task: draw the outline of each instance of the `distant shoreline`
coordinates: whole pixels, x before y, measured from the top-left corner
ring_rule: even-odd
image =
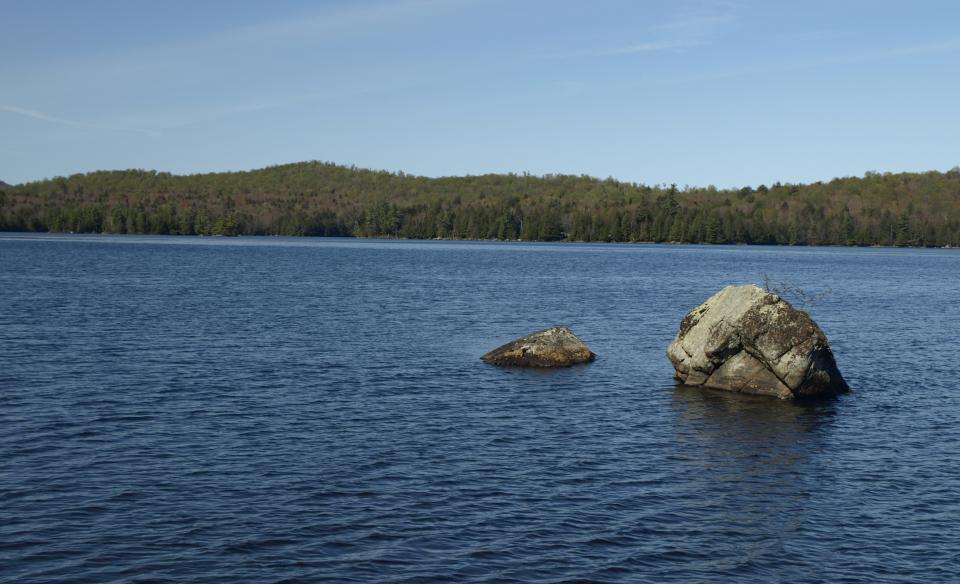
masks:
[[[604,242],[671,242],[721,244],[878,246],[889,247],[960,247],[960,169],[919,173],[873,173],[808,184],[777,183],[734,189],[633,183],[587,176],[510,174],[433,178],[348,167],[322,162],[304,162],[249,171],[180,176],[147,170],[101,171],[0,188],[0,231],[209,235],[258,235],[376,237],[421,240],[498,240]]]
[[[649,246],[657,245],[666,246],[739,247],[817,248],[860,249],[960,249],[956,246],[910,246],[815,244],[756,243],[716,243],[667,241],[663,242],[649,241],[611,241],[549,240],[438,238],[431,239],[351,236],[281,235],[250,234],[232,235],[175,234],[88,232],[23,231],[0,231],[0,240],[41,240],[49,238],[41,236],[66,236],[155,237],[212,239],[230,240],[235,239],[265,239],[278,238],[328,240],[334,239],[364,241],[403,242],[463,242],[468,243],[545,244],[628,245]],[[9,234],[23,234],[23,236],[8,237]]]

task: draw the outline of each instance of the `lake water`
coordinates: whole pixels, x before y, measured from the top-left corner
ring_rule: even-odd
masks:
[[[0,582],[432,582],[949,581],[960,575],[960,250],[413,242],[308,239],[5,235],[0,235]],[[824,329],[853,392],[831,401],[799,403],[674,387],[665,351],[685,313],[726,284],[759,282],[764,274],[814,292],[831,289],[831,295],[807,309]],[[481,363],[479,355],[518,336],[557,324],[569,325],[600,357],[590,365],[555,371],[500,369]]]

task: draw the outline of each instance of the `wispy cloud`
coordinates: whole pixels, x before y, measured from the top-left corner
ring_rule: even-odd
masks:
[[[949,53],[960,51],[960,37],[927,43],[831,56],[823,58],[780,63],[774,65],[749,67],[711,72],[703,74],[654,81],[640,82],[639,86],[654,86],[686,84],[745,77],[768,75],[798,71],[882,61]]]
[[[0,104],[0,112],[5,112],[46,122],[69,126],[85,128],[115,130],[133,132],[153,136],[158,135],[158,132],[141,128],[125,126],[119,126],[107,124],[100,124],[84,122],[66,119],[41,112],[36,110],[14,106],[12,105]]]
[[[724,0],[697,0],[692,2],[679,3],[679,8],[662,22],[645,24],[637,29],[637,36],[645,40],[614,46],[591,47],[548,53],[540,57],[549,59],[613,57],[678,51],[710,44],[721,30],[737,22],[742,8],[741,3]]]
[[[551,59],[606,57],[671,51],[703,45],[704,41],[697,39],[676,39],[645,42],[624,46],[590,49],[556,53],[544,55],[543,58]]]
[[[205,65],[211,58],[219,63],[232,60],[237,50],[253,47],[274,48],[279,45],[287,46],[300,42],[311,43],[375,33],[387,27],[397,27],[406,21],[422,19],[463,4],[469,0],[382,0],[377,2],[349,4],[345,7],[313,9],[291,16],[228,28],[182,39],[149,43],[128,47],[121,51],[112,49],[101,53],[74,56],[49,63],[30,65],[29,70],[42,69],[42,76],[70,74],[80,77],[91,74],[105,74],[113,77],[137,74],[144,76],[160,71],[176,70],[195,64],[198,60]]]
[[[91,54],[78,54],[38,63],[19,63],[12,72],[23,95],[47,91],[50,79],[57,79],[59,84],[73,83],[104,88],[153,87],[156,79],[172,78],[182,85],[194,87],[214,87],[209,75],[219,75],[224,87],[229,87],[240,75],[263,71],[265,59],[250,65],[244,60],[251,50],[262,50],[262,55],[287,54],[292,50],[314,51],[313,45],[323,46],[325,42],[379,33],[449,13],[472,0],[376,0],[369,2],[317,7],[296,14],[173,40],[166,40]],[[125,113],[121,111],[101,112],[97,121],[69,119],[14,105],[0,105],[0,111],[66,126],[128,131],[157,136],[161,131],[228,116],[281,108],[381,90],[398,83],[387,69],[374,83],[365,80],[364,76],[345,74],[333,67],[326,67],[326,60],[318,58],[310,71],[331,86],[336,77],[327,70],[333,70],[344,88],[340,90],[311,92],[311,83],[288,84],[235,91],[204,90],[188,107],[179,108],[170,100],[153,100],[151,107]],[[236,96],[255,92],[273,94],[251,101],[231,101]]]
[[[166,131],[243,115],[326,102],[351,99],[390,93],[416,87],[414,83],[392,84],[373,85],[361,88],[278,96],[259,99],[211,104],[205,107],[193,107],[183,111],[167,111],[138,114],[121,118],[122,122],[137,126],[153,126]]]
[[[67,125],[78,126],[83,124],[72,121],[45,114],[39,111],[8,105],[0,104],[0,111],[16,114],[22,116],[45,121],[55,123]]]
[[[856,39],[857,34],[851,30],[830,29],[822,29],[790,31],[788,32],[778,31],[766,37],[766,41],[773,43],[786,44],[797,44],[822,43],[831,41]]]
[[[435,13],[444,8],[461,4],[466,0],[397,0],[348,5],[344,8],[323,10],[302,14],[292,18],[286,18],[254,25],[239,27],[211,35],[199,42],[215,44],[240,44],[245,45],[251,42],[265,42],[280,39],[287,41],[297,37],[311,39],[324,35],[349,36],[368,31],[380,24],[395,24],[398,19],[409,17],[419,18],[429,14]]]
[[[927,55],[954,52],[960,50],[960,37],[957,37],[935,42],[927,43],[875,52],[853,57],[862,60],[880,60],[923,55]]]
[[[717,28],[728,25],[736,21],[738,18],[735,12],[726,12],[724,13],[702,14],[694,14],[688,13],[664,23],[652,26],[651,30],[667,32],[702,33],[709,32]]]

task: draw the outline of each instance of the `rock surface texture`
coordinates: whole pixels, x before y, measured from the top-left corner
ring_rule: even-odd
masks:
[[[831,395],[849,390],[840,373],[826,336],[806,313],[795,309],[779,296],[752,285],[726,287],[686,315],[681,323],[679,333],[666,352],[676,371],[675,377],[684,384],[755,394],[770,395],[783,399]]]
[[[571,330],[565,327],[555,327],[527,335],[491,351],[481,357],[482,360],[493,365],[508,366],[543,367],[564,367],[593,361],[596,356]]]

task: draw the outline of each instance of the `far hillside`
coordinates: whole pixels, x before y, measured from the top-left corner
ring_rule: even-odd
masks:
[[[808,184],[780,184],[728,189],[644,185],[586,176],[510,174],[432,178],[307,161],[255,170],[182,176],[146,170],[100,171],[0,188],[0,230],[163,234],[331,236],[569,241],[668,242],[815,245],[960,246],[960,171],[909,173],[875,173]]]

